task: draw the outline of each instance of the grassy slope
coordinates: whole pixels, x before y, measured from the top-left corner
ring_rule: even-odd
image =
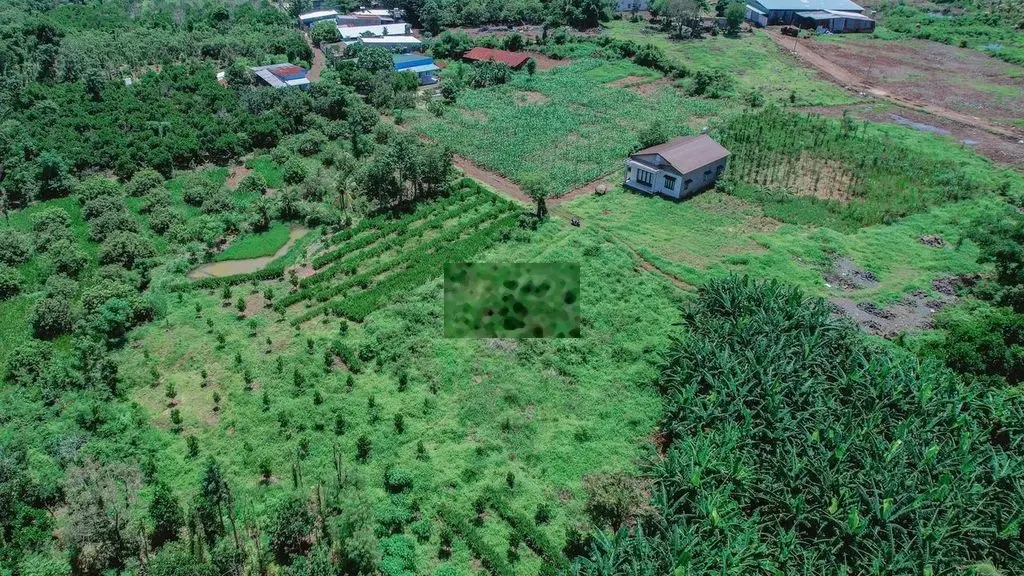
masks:
[[[460,96],[458,106],[449,110],[443,119],[420,115],[413,125],[417,130],[461,154],[514,180],[521,182],[533,175],[542,176],[560,194],[617,169],[621,161],[638,143],[637,135],[656,120],[668,134],[691,133],[727,106],[725,102],[688,98],[669,86],[662,86],[646,97],[623,88],[608,87],[604,84],[629,75],[650,76],[649,70],[627,62],[607,62],[595,59],[582,59],[570,65],[538,73],[533,78],[518,74],[510,84],[483,89],[469,90]],[[547,99],[543,102],[527,103],[526,92],[539,92]]]
[[[555,507],[554,521],[546,530],[558,542],[568,521],[582,516],[581,476],[592,471],[632,470],[648,445],[647,437],[659,414],[659,400],[645,385],[658,375],[653,358],[676,316],[678,292],[656,274],[636,274],[631,256],[593,230],[579,230],[557,222],[546,225],[531,243],[496,246],[483,259],[506,261],[581,261],[583,276],[582,299],[586,337],[580,341],[497,341],[441,339],[441,285],[440,278],[350,329],[345,339],[352,347],[367,341],[385,358],[383,367],[357,375],[354,390],[345,391],[343,368],[324,375],[322,353],[325,342],[337,334],[336,320],[293,331],[268,311],[257,315],[257,337],[212,293],[186,294],[160,326],[148,326],[135,333],[153,361],[130,349],[121,353],[126,379],[139,383],[133,395],[170,443],[159,457],[160,468],[183,497],[195,490],[201,459],[187,460],[184,435],[197,435],[203,454],[215,454],[238,480],[240,497],[259,508],[289,484],[290,462],[300,436],[310,438],[310,455],[302,466],[307,485],[332,477],[331,450],[337,440],[348,472],[362,478],[381,518],[396,504],[381,488],[384,470],[393,464],[409,469],[415,479],[413,497],[422,504],[422,518],[433,518],[442,503],[468,511],[475,496],[489,486],[503,486],[508,471],[517,476],[512,505],[531,515],[540,501]],[[185,423],[185,434],[175,437],[168,432],[169,412],[163,384],[175,382]],[[439,534],[435,525],[431,542],[418,545],[419,573],[433,573]],[[356,464],[354,442],[364,432],[372,438],[374,448],[369,464]],[[233,358],[237,351],[257,377],[256,391],[246,392]],[[267,457],[281,485],[261,486],[258,482],[258,462]],[[502,521],[489,520],[480,530],[487,541],[500,541],[509,529]],[[296,395],[290,374],[297,365],[308,377],[304,392]],[[372,395],[382,408],[378,424],[368,422],[367,402]],[[398,391],[396,373],[401,363],[411,376],[408,390]],[[333,427],[335,413],[345,414],[349,430],[335,438]],[[194,300],[204,305],[203,316],[214,319],[214,331],[194,315]],[[402,411],[408,429],[401,435],[394,433],[393,415]],[[470,556],[458,542],[453,561],[466,567]],[[525,574],[534,571],[538,559],[525,553],[521,567]],[[211,396],[215,389],[223,396],[221,415],[213,413]],[[149,387],[149,368],[154,365],[162,375],[161,385]],[[271,398],[272,410],[262,413],[259,398],[265,388]],[[279,354],[287,361],[283,375],[276,375],[272,359]],[[430,459],[415,460],[415,446],[422,439]],[[199,368],[208,369],[211,386],[200,388]],[[227,346],[216,350],[215,330],[227,334]],[[288,429],[282,430],[277,417],[282,411],[292,416]],[[322,392],[325,403],[316,407],[312,400],[314,387]],[[307,354],[306,338],[315,340],[315,354]],[[266,354],[265,338],[271,337],[273,354]],[[249,286],[236,288],[236,295],[248,293]],[[439,388],[436,395],[429,391],[431,381]]]
[[[213,261],[237,260],[271,256],[287,243],[290,229],[288,225],[283,223],[276,223],[264,232],[248,234],[235,240],[222,252],[216,255]]]
[[[946,249],[929,248],[917,240],[924,234],[938,234],[955,244],[962,236],[962,227],[976,214],[993,205],[993,200],[979,200],[949,205],[904,219],[892,225],[871,226],[846,234],[826,228],[780,224],[764,217],[758,206],[712,190],[686,202],[677,203],[615,189],[603,197],[589,196],[570,202],[565,209],[581,217],[585,226],[594,224],[610,231],[630,245],[657,266],[690,284],[697,285],[709,278],[733,272],[775,278],[799,285],[812,294],[826,295],[839,292],[824,285],[823,273],[829,265],[831,254],[850,256],[857,264],[875,273],[881,282],[877,288],[857,292],[855,298],[885,302],[916,289],[930,290],[930,280],[940,276],[979,271],[976,247],[969,242]]]
[[[856,101],[847,92],[832,83],[818,79],[814,71],[800,64],[792,57],[781,50],[761,31],[734,38],[720,36],[688,41],[672,41],[664,34],[645,34],[643,23],[632,23],[627,20],[616,20],[606,24],[608,34],[615,38],[653,44],[663,49],[668,56],[691,69],[723,69],[736,77],[740,91],[754,89],[763,93],[767,100],[789,105],[790,92],[796,92],[796,105],[830,105],[850,103]]]

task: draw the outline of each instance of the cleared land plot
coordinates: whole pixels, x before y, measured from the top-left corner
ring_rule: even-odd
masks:
[[[533,76],[517,75],[511,83],[501,86],[468,91],[459,97],[459,105],[442,118],[420,116],[414,124],[415,130],[480,165],[520,183],[531,177],[543,178],[557,196],[613,171],[638,142],[638,134],[656,120],[668,134],[693,133],[688,122],[694,117],[708,118],[724,109],[725,103],[685,97],[679,90],[663,85],[645,97],[626,89],[609,87],[604,84],[629,76],[651,77],[651,71],[629,63],[586,59]],[[530,103],[523,93],[535,93],[544,97],[533,96]]]
[[[825,41],[808,40],[802,43],[820,56],[855,73],[870,83],[896,96],[933,104],[1002,124],[1010,125],[1024,118],[1024,68],[995,59],[975,50],[961,48],[924,40],[903,40],[893,41],[853,36]]]
[[[722,69],[736,77],[739,91],[756,90],[762,93],[768,101],[789,104],[791,91],[796,95],[796,103],[803,105],[826,105],[852,103],[857,99],[844,90],[818,77],[815,71],[806,67],[778,47],[762,32],[744,34],[737,38],[719,36],[687,41],[672,41],[663,33],[650,33],[645,30],[645,24],[620,20],[607,23],[607,32],[614,38],[652,44],[662,48],[670,58],[691,69]]]

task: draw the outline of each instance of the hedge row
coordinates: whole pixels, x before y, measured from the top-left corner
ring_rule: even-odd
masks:
[[[253,281],[276,279],[284,276],[285,265],[281,263],[272,263],[265,268],[253,272],[220,277],[203,278],[198,280],[182,282],[169,286],[169,290],[173,292],[183,292],[198,289],[218,288],[228,285],[235,285]]]
[[[497,551],[491,548],[481,535],[466,520],[461,517],[450,507],[443,507],[440,512],[441,520],[456,534],[464,540],[474,556],[480,559],[482,565],[489,573],[495,576],[514,576],[515,572],[513,567],[508,561],[505,551]]]
[[[547,563],[556,568],[563,569],[568,568],[568,561],[560,548],[548,538],[547,534],[538,528],[535,522],[530,518],[513,509],[503,496],[494,491],[489,494],[489,500],[492,507],[502,519],[508,523],[523,539],[524,543]]]

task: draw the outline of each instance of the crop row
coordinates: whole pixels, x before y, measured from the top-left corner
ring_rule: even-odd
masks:
[[[228,285],[235,285],[253,281],[277,279],[283,277],[285,268],[284,263],[272,263],[265,268],[253,272],[220,277],[211,277],[177,283],[168,287],[171,292],[184,292],[197,289],[219,288]]]
[[[381,300],[405,289],[413,287],[436,276],[441,265],[447,261],[467,258],[489,245],[501,230],[514,224],[515,216],[508,213],[512,206],[506,203],[501,208],[482,214],[459,228],[453,228],[414,250],[385,262],[328,289],[314,294],[321,303],[358,285],[368,289],[348,299],[336,300],[328,304],[316,307],[292,319],[291,323],[296,326],[319,315],[329,312],[359,321],[375,309]],[[495,218],[499,219],[459,241],[463,233]],[[401,270],[374,284],[372,288],[368,285],[374,277],[394,270]],[[405,269],[407,264],[414,264],[411,268]]]
[[[359,293],[352,297],[333,302],[330,306],[335,315],[344,316],[352,320],[361,321],[379,307],[380,302],[389,300],[402,293],[439,276],[445,263],[466,260],[491,245],[502,230],[514,225],[516,216],[507,215],[488,226],[457,242],[444,244],[426,258],[418,261],[414,267],[390,276],[375,284],[369,289]]]
[[[560,548],[548,538],[547,534],[540,529],[532,519],[513,509],[503,496],[495,492],[489,495],[489,502],[500,518],[506,522],[522,537],[525,544],[547,563],[556,568],[566,568],[566,560]]]
[[[491,574],[495,576],[510,576],[515,574],[515,570],[508,560],[504,552],[494,550],[474,528],[464,519],[457,514],[452,508],[445,507],[440,510],[441,520],[456,534],[465,541],[474,556],[480,559],[482,566]]]
[[[400,246],[405,242],[420,235],[433,228],[440,228],[442,224],[459,212],[471,210],[488,201],[487,197],[481,196],[474,199],[444,207],[431,214],[426,220],[419,218],[398,220],[378,229],[379,233],[363,236],[326,256],[336,253],[349,256],[342,260],[334,262],[331,266],[303,280],[299,285],[304,288],[321,283],[335,276],[338,272],[348,269],[354,270],[360,261],[377,256],[396,246]],[[372,246],[372,248],[353,254],[367,246]],[[423,222],[419,227],[410,227],[417,222]],[[319,269],[321,265],[314,260],[314,267]],[[396,235],[390,235],[397,231],[401,232]],[[497,198],[491,195],[492,200]]]
[[[511,208],[510,204],[503,202],[500,206],[485,212],[455,227],[450,228],[432,240],[421,245],[416,249],[379,264],[360,274],[352,276],[343,281],[326,288],[319,290],[314,286],[303,288],[277,301],[274,306],[280,311],[291,305],[315,297],[319,302],[324,302],[350,288],[360,284],[368,284],[370,280],[376,276],[410,260],[431,248],[456,239],[465,231],[474,229],[487,221],[498,217]],[[391,248],[380,245],[371,249],[374,253],[368,252],[357,255],[360,260],[382,253]]]
[[[382,215],[364,220],[354,227],[340,232],[331,237],[327,244],[335,246],[342,245],[317,257],[312,262],[314,268],[319,268],[335,260],[392,232],[423,218],[433,212],[453,205],[457,205],[481,195],[467,189],[458,192],[447,197],[430,202],[420,204],[415,210],[397,219],[393,219],[390,215]]]

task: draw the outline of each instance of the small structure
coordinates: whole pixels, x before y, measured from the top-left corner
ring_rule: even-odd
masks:
[[[378,16],[368,15],[349,14],[338,16],[335,20],[339,27],[354,26],[378,26],[385,23],[391,23],[389,22],[382,22],[382,19]]]
[[[287,63],[282,64],[276,64],[251,68],[254,77],[266,85],[279,89],[293,87],[298,87],[303,90],[307,90],[310,83],[307,77],[308,71],[301,67]]]
[[[833,10],[819,10],[796,13],[793,22],[797,27],[815,30],[819,33],[829,32],[833,33],[872,32],[875,27],[875,21],[869,17],[858,13]]]
[[[338,26],[339,33],[343,41],[355,40],[360,38],[367,37],[404,36],[409,34],[409,25],[405,23],[399,23],[397,24],[386,24],[366,26]]]
[[[752,0],[747,6],[747,19],[758,25],[792,24],[797,17],[797,13],[804,12],[833,11],[862,14],[865,9],[851,0]]]
[[[614,9],[616,13],[623,13],[648,11],[650,6],[649,0],[617,0]]]
[[[346,41],[346,46],[355,43],[361,43],[368,46],[375,46],[398,52],[405,52],[417,50],[422,46],[422,42],[413,36],[405,35],[402,36],[364,37],[354,40]]]
[[[339,14],[336,10],[322,10],[320,11],[312,12],[299,15],[299,21],[300,25],[303,29],[307,29],[317,22],[325,20],[334,21]]]
[[[386,23],[401,22],[404,16],[404,12],[398,9],[393,10],[387,9],[362,9],[351,13],[352,15],[361,16],[374,16],[380,19],[381,23]]]
[[[411,72],[416,74],[419,80],[420,85],[428,85],[437,83],[438,79],[436,73],[440,68],[434,63],[432,57],[417,53],[409,54],[396,54],[392,56],[393,62],[393,69],[397,72]]]
[[[488,48],[478,46],[471,49],[463,55],[463,59],[470,62],[485,62],[491,60],[506,64],[512,69],[517,70],[523,67],[529,59],[528,55],[522,53]]]
[[[707,135],[703,134],[698,136],[685,136],[674,138],[668,142],[641,150],[630,156],[625,163],[625,186],[644,193],[655,193],[676,199],[685,198],[711,185],[724,171],[729,154],[727,150]]]

